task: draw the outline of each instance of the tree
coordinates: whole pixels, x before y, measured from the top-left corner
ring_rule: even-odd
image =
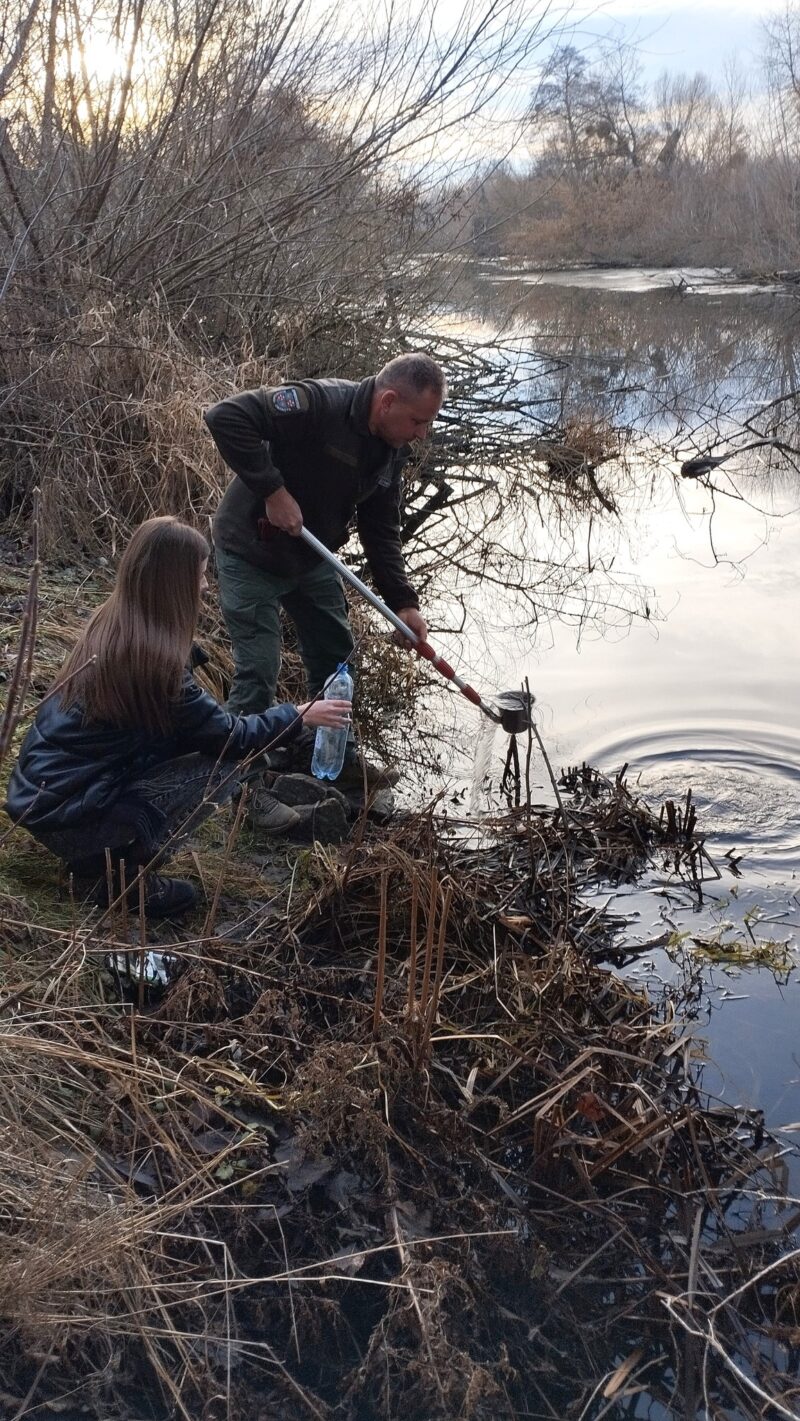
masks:
[[[651,136],[636,57],[628,47],[621,45],[604,46],[594,64],[572,46],[557,46],[546,65],[529,110],[535,162],[551,171],[560,169],[578,181],[590,176],[609,178],[640,165]]]

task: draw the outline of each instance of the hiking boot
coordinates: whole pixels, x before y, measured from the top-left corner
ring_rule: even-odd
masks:
[[[268,835],[282,835],[287,833],[297,825],[299,816],[295,809],[283,803],[267,790],[259,787],[252,794],[247,805],[246,816],[248,826]]]
[[[369,794],[367,805],[368,814],[376,823],[385,824],[389,822],[393,815],[395,806],[395,798],[391,788],[384,786]]]
[[[393,767],[382,767],[356,755],[346,759],[341,771],[336,781],[337,786],[345,790],[354,789],[363,789],[365,782],[368,789],[396,786],[401,776],[399,770]]]
[[[328,798],[340,800],[344,809],[348,810],[348,802],[345,796],[328,781],[321,781],[309,775],[297,773],[277,775],[270,787],[271,793],[283,803],[299,811],[300,807],[316,803]]]
[[[347,789],[346,798],[351,817],[360,817],[366,809],[368,817],[379,824],[387,824],[394,814],[395,804],[395,798],[393,790],[386,785],[373,790],[368,790],[365,799],[363,787]]]
[[[349,817],[341,796],[325,798],[317,803],[300,806],[296,811],[297,825],[292,829],[290,837],[301,842],[315,842],[326,844],[341,842],[347,835],[349,830]]]

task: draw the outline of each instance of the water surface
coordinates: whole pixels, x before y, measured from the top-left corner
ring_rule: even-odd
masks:
[[[466,623],[457,636],[438,631],[436,640],[459,671],[483,692],[518,686],[527,678],[537,697],[537,723],[555,768],[586,760],[613,775],[626,764],[628,781],[654,805],[692,793],[720,878],[706,883],[703,904],[657,876],[628,900],[630,946],[690,932],[733,945],[756,939],[794,944],[800,912],[800,476],[790,468],[776,474],[761,451],[743,454],[715,474],[716,492],[679,475],[682,461],[714,445],[740,442],[742,423],[797,385],[800,338],[794,292],[737,285],[724,273],[706,271],[534,273],[488,267],[470,276],[461,271],[441,319],[516,368],[521,388],[548,399],[551,419],[600,418],[634,433],[625,461],[598,469],[598,483],[613,496],[617,513],[573,522],[567,537],[521,514],[512,535],[540,559],[579,555],[594,570],[588,583],[535,623],[513,597],[457,584],[447,590],[466,601]],[[697,1026],[715,1063],[705,1070],[705,1084],[731,1101],[762,1108],[776,1128],[800,1120],[799,1001],[797,975],[748,965],[732,952],[730,961],[707,967],[705,996]],[[454,784],[469,779],[475,714],[463,701],[444,694],[437,713],[461,732],[464,753],[449,765]],[[627,970],[656,980],[677,973],[673,959],[660,947]],[[494,782],[498,779],[505,745],[499,735],[493,749]],[[539,798],[548,797],[548,777],[540,762],[535,769]],[[434,613],[443,626],[453,622],[446,595]]]

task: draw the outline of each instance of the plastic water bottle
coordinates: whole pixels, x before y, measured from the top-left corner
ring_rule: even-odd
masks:
[[[321,726],[317,728],[311,768],[313,775],[320,779],[335,780],[341,772],[349,733],[347,725],[335,730]],[[352,700],[353,690],[353,681],[349,673],[347,663],[341,663],[325,685],[324,699]]]

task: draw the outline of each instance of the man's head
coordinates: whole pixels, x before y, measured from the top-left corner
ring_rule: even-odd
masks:
[[[421,353],[409,353],[397,357],[388,362],[376,377],[369,417],[369,430],[396,449],[413,440],[426,438],[446,395],[446,381],[441,367],[428,355]]]

